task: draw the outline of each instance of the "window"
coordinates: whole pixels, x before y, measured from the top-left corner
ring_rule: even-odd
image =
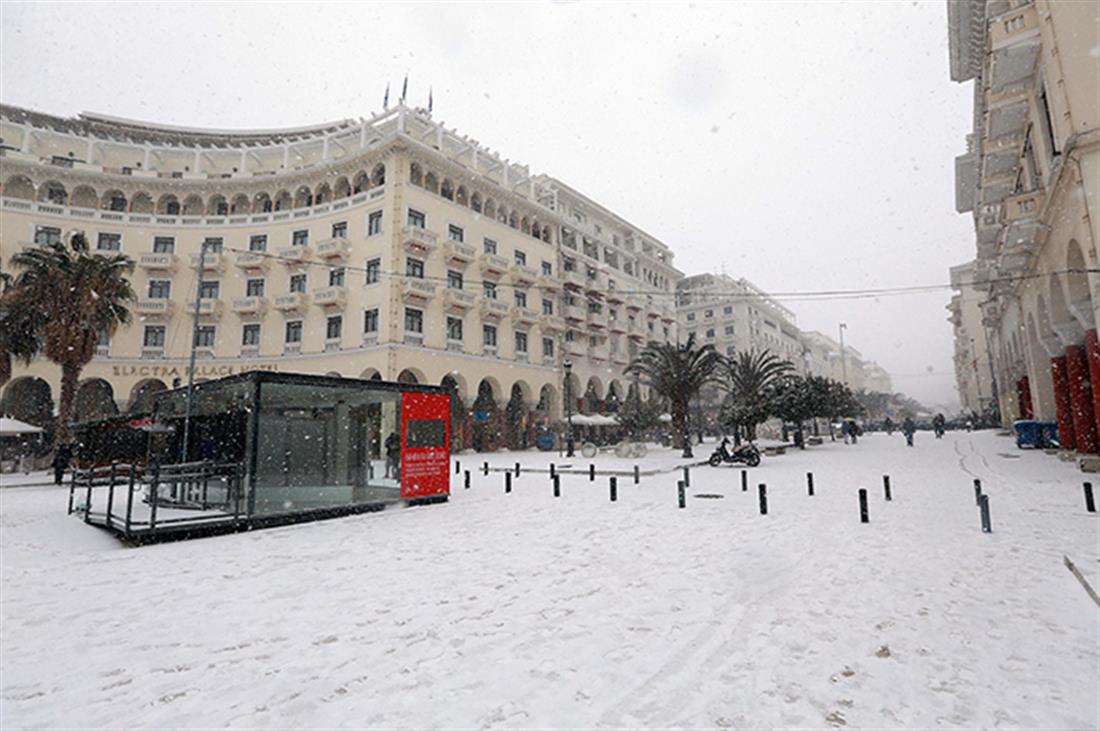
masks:
[[[220,289],[220,282],[216,281],[203,281],[201,286],[200,297],[202,299],[216,299],[219,297]]]
[[[372,308],[364,311],[364,334],[373,334],[378,332],[379,326],[379,310],[376,308]]]
[[[618,317],[617,314],[617,310],[609,308],[608,313],[610,321],[617,321]]]
[[[300,292],[305,292],[307,287],[307,275],[303,273],[301,274],[294,274],[290,276],[289,290],[291,293]]]
[[[486,281],[487,282],[483,282],[483,294],[486,299],[497,299],[497,286],[495,283]]]
[[[326,340],[339,340],[342,335],[342,316],[336,315],[327,318],[326,327]]]
[[[552,276],[553,272],[553,267],[551,262],[545,261],[541,261],[541,271],[544,276]]]
[[[732,314],[734,308],[730,305],[724,306],[723,313],[723,314],[727,315]]]
[[[380,234],[382,231],[382,223],[383,211],[374,211],[368,215],[367,235],[372,236]]]
[[[515,306],[523,308],[527,308],[527,296],[526,292],[519,290],[514,290],[514,302]]]
[[[203,245],[208,253],[215,253],[219,254],[222,253],[224,244],[223,238],[219,237],[206,237],[203,242]]]
[[[453,341],[459,341],[463,340],[463,321],[460,317],[447,317],[446,332],[447,339]]]
[[[416,210],[409,208],[407,214],[407,225],[411,227],[420,228],[425,228],[425,214]]]
[[[104,251],[121,251],[121,235],[113,233],[101,233],[98,234],[97,245],[97,250]]]
[[[366,261],[365,270],[365,284],[370,285],[378,282],[380,276],[381,258],[374,258]]]
[[[734,326],[732,325],[726,325],[724,329],[725,334],[728,335],[733,335],[734,333]]]
[[[524,332],[515,332],[515,351],[520,354],[526,354],[528,351],[528,334]]]
[[[448,270],[447,277],[447,287],[450,289],[463,289],[463,276],[462,272],[453,270]]]
[[[212,325],[200,325],[195,332],[195,348],[214,348],[216,337],[216,327]]]
[[[49,245],[61,242],[61,228],[45,226],[36,226],[34,238],[34,243],[41,245]]]
[[[463,242],[464,238],[464,232],[462,228],[453,224],[448,226],[448,239],[452,241]]]
[[[166,299],[170,298],[171,282],[168,280],[150,280],[148,287],[148,295],[149,299]]]
[[[165,344],[165,336],[166,328],[162,325],[145,326],[143,338],[143,346],[149,348],[163,348]]]
[[[424,275],[424,262],[419,259],[408,257],[406,260],[406,276],[416,278],[423,279]]]
[[[260,235],[253,235],[250,237],[249,250],[255,252],[262,252],[267,250],[267,235]]]
[[[706,331],[706,338],[709,339],[713,339],[715,336],[715,329],[709,327]]]
[[[542,340],[542,346],[543,356],[546,358],[552,358],[554,355],[554,339],[545,336]]]
[[[242,331],[242,338],[241,345],[245,347],[258,347],[260,343],[260,324],[256,323],[243,324]]]
[[[332,225],[332,238],[346,239],[348,236],[348,224],[345,220],[341,222],[337,222]]]
[[[260,278],[255,279],[249,279],[246,283],[246,296],[251,297],[260,297],[264,296],[265,279]]]
[[[695,319],[695,312],[691,312],[687,314],[686,319],[689,321],[694,321]]]
[[[483,345],[487,347],[491,347],[495,348],[497,344],[497,327],[490,325],[483,325]]]
[[[566,272],[576,271],[576,263],[574,259],[570,258],[563,258],[563,267]]]
[[[514,253],[514,260],[517,265],[526,265],[527,261],[525,252],[517,249]]]
[[[405,332],[419,333],[423,333],[423,311],[415,308],[405,308]]]
[[[497,254],[497,243],[493,240],[486,237],[483,241],[483,250],[485,254]]]
[[[309,242],[309,230],[299,230],[292,233],[292,246],[307,246]]]
[[[160,236],[154,238],[153,245],[153,253],[174,254],[175,241],[174,237],[158,237]]]
[[[341,287],[345,286],[346,271],[345,267],[337,267],[329,270],[329,286],[334,287]]]
[[[589,347],[597,347],[599,343],[598,336],[594,335],[589,335]]]
[[[301,343],[302,339],[303,325],[301,320],[286,321],[285,332],[285,342],[289,344],[297,343]]]
[[[553,300],[547,299],[542,299],[542,314],[550,316],[554,314],[554,305]]]
[[[715,312],[711,309],[707,309],[704,313],[704,317],[707,318],[712,318]]]

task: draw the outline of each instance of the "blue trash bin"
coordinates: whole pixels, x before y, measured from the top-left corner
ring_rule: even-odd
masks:
[[[1026,420],[1020,420],[1013,423],[1016,434],[1016,443],[1019,448],[1035,448],[1039,449],[1060,446],[1057,430],[1057,423],[1052,421]]]

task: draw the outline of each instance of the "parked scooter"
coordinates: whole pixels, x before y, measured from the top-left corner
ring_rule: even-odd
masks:
[[[724,437],[721,443],[708,460],[709,466],[718,466],[723,463],[744,463],[751,467],[759,466],[760,462],[760,451],[750,442],[746,442],[730,451],[727,447],[729,439]]]

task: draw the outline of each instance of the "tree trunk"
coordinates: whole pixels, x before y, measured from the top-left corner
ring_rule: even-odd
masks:
[[[687,415],[687,404],[674,404],[673,403],[672,414],[674,433],[679,434],[682,445],[682,458],[693,458]]]
[[[65,363],[62,367],[61,389],[60,390],[58,416],[54,438],[54,449],[63,444],[67,444],[72,441],[71,420],[76,390],[82,368],[79,364]]]
[[[0,386],[3,386],[12,377],[13,368],[11,354],[6,350],[0,348]]]

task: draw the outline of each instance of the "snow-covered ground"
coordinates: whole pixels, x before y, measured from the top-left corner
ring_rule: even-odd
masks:
[[[475,475],[469,492],[456,477],[451,503],[131,550],[65,514],[66,490],[38,487],[0,489],[2,609],[0,723],[1,727],[560,727],[775,726],[1096,728],[1100,723],[1100,610],[1061,562],[1065,553],[1100,588],[1100,520],[1084,511],[1080,473],[1050,456],[1017,451],[1010,439],[987,432],[934,439],[922,432],[912,450],[897,436],[870,435],[854,447],[837,443],[766,459],[742,494],[738,468],[695,468],[689,493],[720,493],[724,499],[689,498],[686,510],[676,509],[675,473],[619,483],[619,500],[609,503],[606,478],[565,477],[557,500],[545,475],[523,475],[505,496],[501,474]],[[991,497],[993,534],[982,534],[971,488],[977,475]],[[489,458],[495,464],[547,465],[545,454],[503,453]],[[861,486],[870,491],[870,524],[859,523],[857,493]],[[768,484],[769,514],[758,514],[756,488]],[[665,451],[645,463],[672,468],[679,460]],[[883,501],[881,475],[891,475],[894,501]],[[814,471],[817,496],[806,496],[805,471]],[[632,463],[601,456],[599,466]],[[482,456],[461,456],[472,468]]]

